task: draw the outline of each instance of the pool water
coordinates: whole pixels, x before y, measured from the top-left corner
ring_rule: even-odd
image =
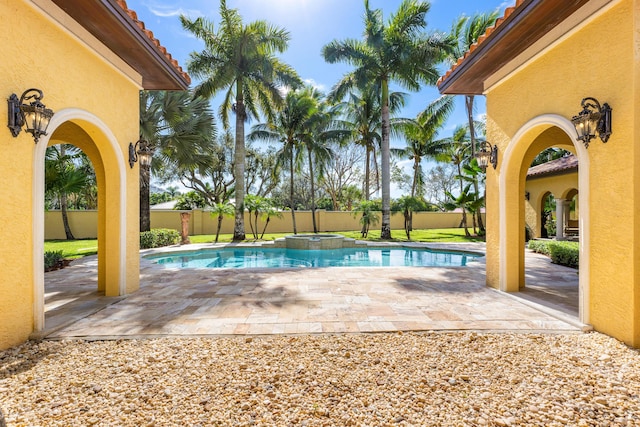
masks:
[[[307,267],[387,267],[418,266],[457,267],[464,266],[471,260],[481,255],[457,252],[437,251],[425,249],[403,247],[383,248],[347,248],[332,250],[307,250],[276,248],[235,248],[207,249],[169,254],[149,255],[147,258],[167,268],[284,268]]]

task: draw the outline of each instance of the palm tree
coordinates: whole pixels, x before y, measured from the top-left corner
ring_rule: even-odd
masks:
[[[402,120],[398,124],[406,138],[406,148],[392,148],[391,153],[400,158],[404,158],[413,161],[413,177],[410,197],[424,196],[424,173],[422,167],[422,159],[429,157],[434,158],[444,150],[445,140],[436,140],[439,131],[445,123],[447,119],[453,111],[455,106],[453,96],[443,96],[432,102],[423,112],[422,111],[414,121]]]
[[[381,164],[382,186],[382,210],[381,239],[391,239],[390,218],[390,154],[389,137],[390,131],[389,84],[395,82],[410,90],[419,90],[421,83],[434,84],[440,75],[437,66],[451,49],[451,41],[439,34],[425,36],[422,32],[426,26],[425,18],[430,6],[427,2],[411,0],[403,0],[396,13],[391,16],[385,26],[381,9],[370,10],[368,0],[364,0],[365,11],[363,40],[348,39],[343,41],[335,40],[323,47],[323,56],[328,63],[346,62],[355,66],[355,70],[345,75],[332,90],[338,99],[354,87],[366,87],[368,83],[373,82],[380,87],[381,95]]]
[[[225,0],[221,0],[219,10],[221,18],[219,31],[215,33],[213,23],[202,17],[192,20],[184,16],[180,17],[183,27],[205,43],[204,51],[191,53],[188,70],[195,77],[203,80],[195,88],[195,94],[210,98],[222,90],[227,89],[219,112],[225,128],[229,129],[229,112],[235,113],[235,138],[234,161],[235,193],[235,210],[234,240],[245,240],[244,220],[245,172],[245,122],[252,117],[257,118],[261,110],[271,119],[273,103],[281,103],[280,85],[293,87],[300,84],[300,79],[292,68],[275,57],[273,53],[280,53],[286,50],[290,37],[289,33],[262,20],[255,21],[245,25],[236,9],[228,9]]]
[[[346,100],[339,104],[338,107],[344,116],[343,126],[351,130],[354,143],[365,148],[365,176],[363,188],[365,200],[369,200],[371,193],[370,189],[371,177],[371,165],[374,165],[377,186],[379,187],[377,155],[378,149],[381,145],[380,122],[381,111],[380,92],[376,86],[370,86],[361,90],[356,88],[349,93]],[[396,113],[405,103],[406,94],[399,92],[391,92],[389,100],[390,115]]]
[[[70,228],[67,211],[68,207],[68,196],[75,193],[79,193],[83,191],[87,185],[89,177],[86,172],[82,168],[78,168],[73,164],[73,159],[81,153],[79,149],[69,144],[60,144],[46,148],[45,163],[45,191],[50,197],[54,197],[58,199],[62,217],[65,234],[67,240],[74,240],[75,238]]]
[[[479,37],[486,33],[487,29],[495,24],[495,22],[499,15],[498,9],[488,13],[479,13],[470,18],[466,16],[461,16],[454,24],[452,30],[452,36],[458,42],[451,56],[452,62],[455,62],[460,58],[470,49],[472,45],[478,41]],[[465,106],[467,114],[471,147],[471,156],[475,157],[476,151],[476,135],[473,115],[475,110],[474,101],[474,95],[465,95]],[[481,232],[484,232],[484,226],[481,215],[478,215],[478,224]],[[473,183],[475,193],[479,194],[479,186],[476,178]]]
[[[235,209],[233,205],[227,202],[218,203],[214,204],[211,208],[211,217],[217,216],[217,226],[215,239],[215,243],[219,242],[218,241],[219,235],[221,228],[222,221],[225,216],[234,216],[235,213]]]
[[[338,107],[330,108],[328,104],[322,98],[322,94],[314,89],[308,88],[317,105],[314,112],[311,116],[308,124],[309,132],[303,137],[302,142],[307,152],[307,161],[309,170],[312,220],[314,233],[318,232],[315,214],[316,209],[315,200],[315,184],[316,176],[322,176],[325,170],[326,165],[334,158],[334,152],[329,143],[344,141],[351,133],[348,129],[344,127],[344,121],[335,119],[340,110]]]
[[[276,113],[274,120],[253,126],[252,130],[248,137],[249,141],[262,140],[282,142],[282,146],[278,152],[278,160],[280,164],[287,163],[289,167],[290,181],[290,206],[292,215],[293,233],[297,235],[297,230],[295,218],[294,187],[295,170],[296,162],[300,160],[299,151],[304,140],[309,138],[312,117],[317,112],[317,104],[310,89],[292,90],[286,94],[283,108]]]
[[[140,231],[149,231],[150,227],[149,200],[149,184],[152,169],[156,174],[174,167],[190,169],[204,168],[211,162],[211,158],[208,154],[215,139],[215,128],[213,115],[207,101],[201,97],[193,97],[192,93],[185,91],[140,91],[140,139],[148,142],[154,151],[151,167],[140,166]]]
[[[454,131],[452,137],[447,139],[446,150],[437,156],[437,160],[448,161],[455,165],[457,170],[457,178],[459,182],[459,196],[455,197],[450,194],[446,195],[455,206],[450,204],[446,209],[455,208],[460,208],[462,211],[462,224],[465,229],[465,236],[470,237],[467,221],[467,211],[466,206],[469,200],[469,186],[465,187],[465,181],[463,173],[463,169],[465,165],[469,160],[470,146],[468,136],[468,129],[464,126],[459,126]]]

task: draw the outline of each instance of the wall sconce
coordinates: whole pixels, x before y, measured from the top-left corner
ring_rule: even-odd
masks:
[[[44,97],[42,91],[38,89],[32,88],[25,91],[19,99],[16,94],[11,94],[8,100],[8,126],[14,138],[17,137],[20,132],[23,125],[25,126],[25,131],[32,134],[36,144],[40,136],[47,135],[46,130],[54,113],[51,109],[46,108],[46,106],[39,101]],[[33,98],[33,102],[27,104],[23,103]]]
[[[149,142],[143,139],[139,139],[135,144],[131,143],[129,145],[129,164],[132,169],[136,161],[140,160],[140,166],[150,166],[152,158],[153,150]]]
[[[576,129],[578,135],[577,139],[583,142],[587,149],[591,139],[595,138],[597,132],[603,143],[607,142],[611,133],[611,121],[612,109],[606,102],[602,106],[595,98],[587,97],[582,100],[581,105],[584,109],[578,115],[574,116],[571,120]]]
[[[492,145],[487,141],[481,141],[480,144],[479,150],[476,154],[476,157],[478,165],[485,172],[489,162],[496,170],[498,159],[498,152],[497,145]]]
[[[526,201],[530,200],[530,193],[529,191],[525,191],[525,200],[528,200]]]

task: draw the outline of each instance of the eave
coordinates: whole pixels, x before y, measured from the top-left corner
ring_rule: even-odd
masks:
[[[471,48],[438,82],[438,89],[442,94],[463,95],[482,95],[485,90],[485,81],[503,67],[530,48],[534,43],[559,25],[578,10],[589,2],[589,0],[516,0],[516,6],[506,9],[503,17],[498,20]]]
[[[179,65],[153,35],[136,16],[134,12],[128,9],[124,0],[51,0],[58,6],[142,76],[142,85],[144,89],[153,90],[185,90],[189,87],[190,79],[187,73],[183,72]]]

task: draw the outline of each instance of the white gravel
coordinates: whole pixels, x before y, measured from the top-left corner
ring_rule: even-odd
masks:
[[[30,342],[0,353],[0,405],[9,426],[461,426],[618,426],[640,426],[640,354],[615,340],[597,333],[553,335],[531,334],[491,334],[469,333],[415,333],[332,335],[97,341]]]

